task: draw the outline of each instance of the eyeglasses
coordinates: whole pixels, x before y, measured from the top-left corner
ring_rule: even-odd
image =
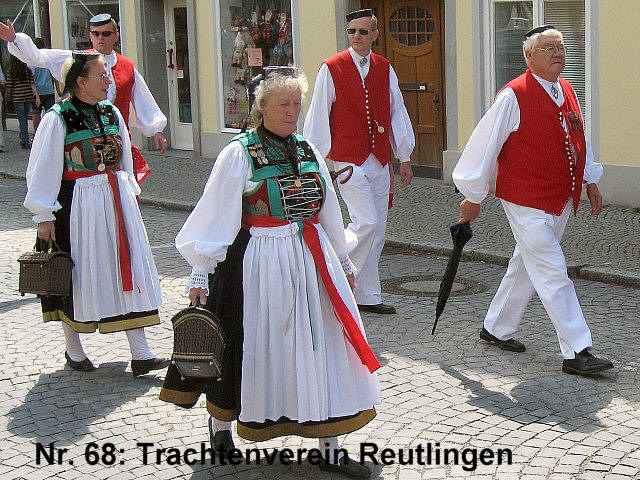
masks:
[[[566,54],[568,53],[568,49],[566,46],[562,45],[553,45],[555,46],[541,47],[535,48],[535,50],[541,51],[547,53],[553,53],[556,51],[562,52],[562,53]]]
[[[101,36],[105,38],[109,37],[116,32],[112,31],[90,31],[90,34],[95,37],[97,38]]]
[[[83,78],[99,78],[103,80],[107,79],[109,78],[109,74],[105,72],[97,75],[82,75]]]
[[[367,29],[361,28],[360,29],[352,28],[347,28],[347,33],[351,35],[355,35],[357,31],[360,35],[365,36],[367,35],[371,32]]]

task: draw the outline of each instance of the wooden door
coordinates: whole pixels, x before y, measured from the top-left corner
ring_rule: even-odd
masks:
[[[363,2],[365,7],[372,8],[378,20],[380,35],[373,47],[374,52],[384,56],[389,60],[397,74],[407,110],[411,119],[416,139],[416,147],[411,158],[414,165],[422,166],[428,176],[440,176],[442,167],[442,154],[445,144],[442,51],[444,15],[442,0],[369,0]]]

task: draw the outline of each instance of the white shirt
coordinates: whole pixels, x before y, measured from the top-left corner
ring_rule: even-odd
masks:
[[[317,75],[312,100],[306,116],[303,131],[304,137],[317,147],[324,158],[331,149],[331,137],[329,119],[332,105],[336,100],[335,87],[327,64],[323,63]],[[390,141],[393,152],[400,162],[408,162],[415,145],[415,138],[410,120],[399,86],[397,76],[393,68],[389,65],[389,81],[391,124]],[[363,82],[369,72],[370,60],[370,52],[366,57],[362,57],[349,46],[349,51]],[[366,64],[361,65],[360,59],[367,58]]]
[[[454,183],[467,200],[477,204],[481,203],[488,193],[490,180],[495,176],[497,168],[497,158],[503,146],[510,134],[518,129],[520,120],[520,111],[516,96],[512,88],[506,87],[498,94],[495,101],[476,126],[452,174]],[[588,183],[597,183],[603,175],[603,166],[599,163],[595,162],[590,142],[587,140],[586,164],[583,178]],[[558,80],[554,83],[533,75],[557,105],[561,106],[564,101],[563,91]],[[555,98],[552,92],[552,86],[556,87],[559,98]],[[563,121],[563,127],[567,130],[567,125]]]
[[[68,50],[54,49],[38,49],[29,36],[23,33],[16,33],[16,39],[12,42],[8,42],[8,51],[26,64],[48,69],[56,80],[62,82],[62,66],[67,59],[71,58],[72,52]],[[134,85],[131,97],[131,102],[135,108],[136,125],[146,137],[150,137],[159,132],[163,131],[167,123],[167,119],[158,106],[141,74],[134,67]],[[104,55],[105,61],[105,66],[111,81],[107,93],[107,99],[113,103],[116,96],[116,87],[111,70],[117,62],[117,55],[113,51],[108,55]]]
[[[55,220],[54,212],[59,210],[61,206],[57,199],[60,190],[64,169],[64,151],[66,131],[66,127],[61,117],[53,111],[48,111],[43,117],[32,144],[26,174],[26,179],[28,190],[23,205],[34,214],[33,219],[35,223]],[[120,163],[122,169],[128,173],[128,179],[135,194],[140,195],[140,189],[133,173],[133,163],[130,140],[125,123],[118,109],[114,108],[119,124],[119,131],[122,144],[122,157]]]

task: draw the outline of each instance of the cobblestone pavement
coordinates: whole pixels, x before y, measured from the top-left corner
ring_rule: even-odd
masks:
[[[595,352],[612,358],[615,369],[595,379],[561,374],[561,358],[552,327],[539,301],[531,302],[518,336],[528,347],[523,354],[507,353],[479,341],[477,336],[487,307],[505,267],[479,262],[462,262],[459,273],[463,290],[451,298],[434,337],[430,335],[436,298],[413,294],[405,282],[438,278],[446,265],[445,257],[390,247],[381,262],[387,301],[398,306],[397,316],[365,315],[367,334],[383,366],[379,372],[384,396],[376,418],[363,429],[340,438],[343,445],[356,457],[362,442],[374,442],[381,448],[443,448],[512,449],[512,465],[479,465],[474,472],[465,471],[462,465],[372,465],[376,478],[405,480],[435,478],[478,478],[483,480],[586,479],[640,479],[640,343],[638,339],[639,290],[628,287],[576,279],[576,287],[594,336]],[[99,370],[93,373],[77,373],[64,366],[64,344],[59,325],[40,323],[39,305],[33,296],[17,296],[18,255],[30,247],[36,232],[21,204],[26,189],[21,181],[0,178],[0,349],[3,353],[0,368],[0,479],[107,479],[235,478],[244,479],[333,479],[307,463],[288,466],[283,464],[230,466],[154,464],[144,465],[138,442],[153,442],[156,448],[188,448],[207,441],[206,416],[202,400],[192,410],[182,410],[157,400],[163,373],[133,379],[128,365],[129,353],[125,334],[83,336],[84,347]],[[183,289],[188,268],[171,244],[187,213],[145,206],[143,212],[161,278],[165,302],[161,311],[163,324],[146,330],[151,347],[157,354],[169,355],[172,347],[171,316],[185,304]],[[62,465],[35,465],[35,441],[69,449]],[[89,465],[85,453],[91,442],[116,446],[116,465]],[[286,437],[258,444],[238,441],[240,448],[316,447],[316,441]]]
[[[605,197],[605,207],[598,217],[589,216],[589,202],[583,202],[577,216],[570,220],[562,242],[571,276],[640,287],[640,204],[636,209],[606,205]],[[390,211],[387,234],[387,245],[407,246],[432,253],[445,253],[452,247],[448,227],[458,219],[458,205],[462,198],[453,188],[433,179],[414,178],[413,184],[405,189],[398,189],[395,196],[395,207]],[[144,183],[142,197],[145,202],[172,208],[188,209],[199,199],[211,168],[212,159],[191,156],[190,152],[172,151],[165,157],[147,151],[145,155],[154,172]],[[465,248],[468,255],[477,260],[506,265],[512,253],[515,243],[499,200],[490,195],[483,205],[481,216],[473,225],[474,237]],[[14,132],[7,132],[7,149],[0,156],[0,171],[18,177],[24,177],[28,151],[17,149],[18,141]]]

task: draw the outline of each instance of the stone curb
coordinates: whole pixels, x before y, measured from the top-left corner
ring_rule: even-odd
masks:
[[[569,277],[635,288],[640,288],[640,274],[623,270],[609,269],[602,267],[591,267],[579,264],[567,264]],[[384,246],[406,248],[427,253],[443,256],[449,256],[453,248],[427,242],[412,242],[388,235]],[[511,257],[498,252],[471,248],[463,252],[462,261],[477,261],[506,267]],[[144,196],[140,199],[142,204],[170,210],[190,212],[196,206],[190,203],[173,201]],[[25,175],[15,175],[10,173],[0,172],[5,177],[11,179],[25,180]]]

